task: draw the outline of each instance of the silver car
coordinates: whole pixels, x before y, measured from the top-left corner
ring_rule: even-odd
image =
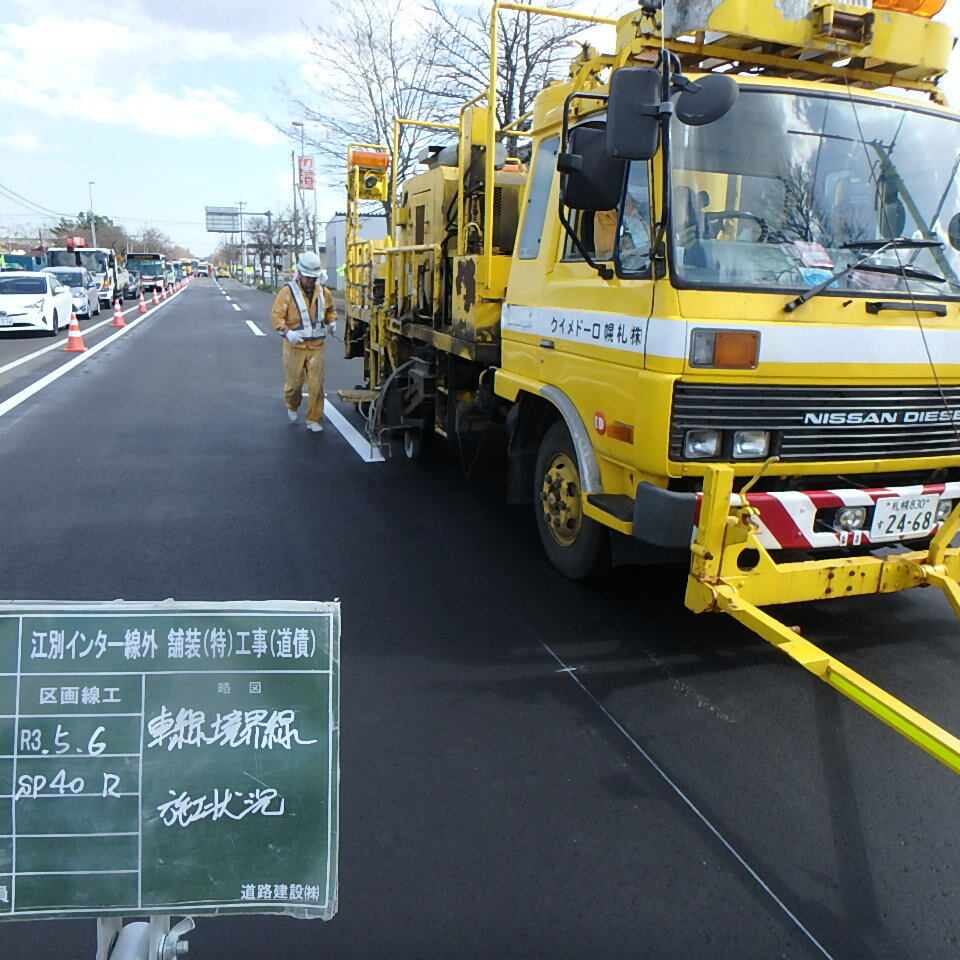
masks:
[[[41,272],[53,274],[64,286],[69,288],[72,296],[72,309],[78,318],[89,318],[100,314],[99,287],[91,273],[81,267],[64,267],[45,267]]]

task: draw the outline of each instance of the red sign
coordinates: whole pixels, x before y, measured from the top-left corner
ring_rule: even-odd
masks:
[[[596,432],[601,435],[605,434],[606,428],[606,422],[604,413],[597,411],[595,415],[594,421]]]
[[[300,189],[309,190],[314,190],[314,162],[312,158],[304,157],[298,158],[299,184]]]
[[[86,247],[87,243],[85,237],[68,237],[66,240],[66,245],[68,250],[72,250],[76,248]]]

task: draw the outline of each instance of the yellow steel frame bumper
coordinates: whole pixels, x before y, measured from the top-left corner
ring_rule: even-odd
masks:
[[[725,612],[954,771],[960,773],[960,740],[799,635],[797,628],[790,627],[760,609],[762,605],[891,592],[918,586],[936,586],[944,592],[955,613],[960,617],[960,550],[948,546],[960,529],[960,503],[933,537],[928,550],[881,557],[861,557],[777,563],[757,539],[756,511],[742,498],[733,498],[734,472],[727,466],[710,467],[705,479],[698,533],[694,541],[685,604],[695,612],[714,610]]]

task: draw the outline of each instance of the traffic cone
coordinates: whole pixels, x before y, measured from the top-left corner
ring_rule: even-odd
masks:
[[[119,300],[116,300],[114,309],[113,320],[110,326],[113,327],[125,327],[126,325],[121,309],[121,305]]]
[[[142,289],[139,295],[138,310],[139,313],[145,313],[147,310],[146,304],[144,300]]]
[[[153,293],[152,304],[155,306],[159,305],[160,301],[159,302],[158,293],[155,287]]]
[[[84,352],[88,349],[83,340],[76,315],[73,311],[72,313],[68,333],[68,340],[63,352]]]

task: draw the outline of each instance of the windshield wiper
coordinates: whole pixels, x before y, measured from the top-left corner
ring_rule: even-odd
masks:
[[[885,249],[915,249],[943,247],[943,243],[938,239],[919,239],[896,238],[888,239],[853,241],[839,245],[843,249],[861,249],[876,252]]]
[[[869,240],[852,242],[840,245],[845,249],[864,249],[870,251],[856,263],[845,267],[822,282],[806,290],[783,307],[785,312],[792,312],[827,289],[837,280],[854,270],[863,269],[874,272],[894,273],[917,279],[928,279],[932,282],[947,282],[944,278],[931,274],[916,276],[912,271],[920,269],[902,265],[876,265],[863,268],[867,261],[888,250],[942,247],[942,242],[935,239],[926,239],[916,240],[904,238],[896,238],[889,240]]]
[[[857,268],[863,272],[870,272],[901,275],[908,278],[937,283],[947,283],[946,278],[908,264],[899,265],[889,264],[865,264]]]

